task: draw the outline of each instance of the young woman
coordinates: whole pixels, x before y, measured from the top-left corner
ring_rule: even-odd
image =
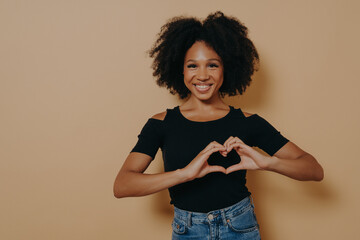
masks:
[[[157,114],[148,119],[138,136],[138,141],[128,156],[117,176],[114,185],[114,194],[117,198],[148,195],[169,188],[171,202],[174,206],[173,232],[172,239],[260,239],[259,229],[251,199],[251,195],[246,186],[246,170],[263,170],[272,171],[302,181],[310,180],[319,181],[323,179],[323,170],[315,158],[284,137],[269,123],[259,115],[246,113],[239,108],[227,105],[222,99],[225,94],[231,96],[243,93],[249,84],[259,58],[256,49],[247,36],[247,28],[236,18],[225,16],[220,11],[210,15],[203,21],[193,18],[177,17],[170,20],[162,27],[157,39],[149,55],[154,58],[153,67],[158,86],[167,87],[172,94],[178,94],[180,98],[186,100],[180,105]],[[157,174],[144,174],[160,147],[162,151],[165,172]],[[253,149],[254,145],[263,150],[269,155],[264,155]]]

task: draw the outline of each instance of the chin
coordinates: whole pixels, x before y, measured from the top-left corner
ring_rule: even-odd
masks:
[[[203,100],[208,100],[216,96],[212,93],[203,94],[193,93],[192,93],[192,95],[198,99]]]

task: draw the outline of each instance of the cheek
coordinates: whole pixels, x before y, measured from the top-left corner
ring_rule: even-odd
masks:
[[[189,71],[185,71],[183,72],[184,80],[184,81],[188,81],[191,80],[194,74]]]
[[[219,71],[215,72],[213,76],[215,76],[213,77],[217,79],[215,80],[222,81],[223,81],[223,71]]]

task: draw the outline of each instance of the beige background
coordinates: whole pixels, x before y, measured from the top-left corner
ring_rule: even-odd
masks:
[[[261,57],[260,71],[256,73],[253,83],[244,96],[225,99],[227,103],[264,117],[292,141],[315,156],[325,169],[324,182],[299,182],[271,172],[251,172],[248,177],[250,190],[253,194],[264,240],[336,239],[356,239],[358,232],[360,190],[358,149],[360,129],[359,73],[360,40],[359,25],[359,1],[284,1],[215,1],[209,0],[187,1],[90,1],[0,0],[0,196],[0,238],[10,240],[17,239],[58,240],[88,239],[145,239],[158,240],[170,238],[171,208],[166,190],[148,197],[117,199],[113,196],[113,182],[120,167],[137,140],[137,135],[148,118],[157,113],[181,104],[177,98],[155,85],[150,67],[151,61],[145,53],[151,46],[160,27],[170,17],[181,14],[195,15],[202,18],[216,10],[238,17],[248,28]],[[147,172],[162,172],[161,150]]]

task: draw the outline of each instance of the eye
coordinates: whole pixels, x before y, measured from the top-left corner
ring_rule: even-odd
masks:
[[[212,63],[208,65],[210,66],[208,67],[213,68],[217,68],[220,66],[218,64]]]
[[[191,64],[187,65],[187,68],[196,68],[196,65],[194,64]]]

